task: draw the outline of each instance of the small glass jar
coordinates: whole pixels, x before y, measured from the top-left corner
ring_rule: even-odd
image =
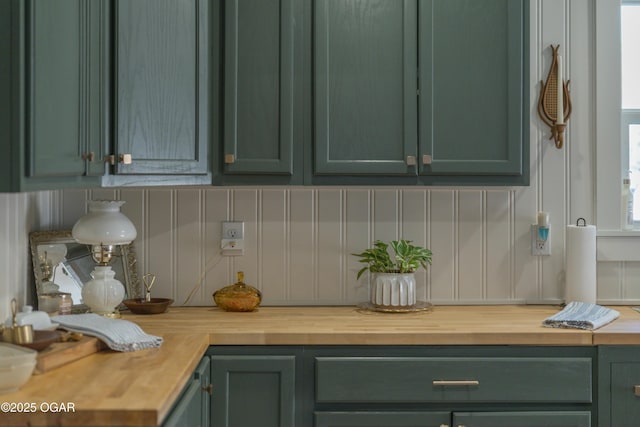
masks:
[[[213,294],[213,298],[217,306],[226,311],[247,312],[255,310],[261,302],[262,298],[261,292],[252,286],[248,285],[243,282],[244,276],[244,272],[237,272],[237,283],[227,286],[217,291]]]
[[[43,311],[51,315],[56,315],[71,314],[73,301],[70,293],[60,292],[52,292],[50,293],[43,293],[38,296],[38,309]]]

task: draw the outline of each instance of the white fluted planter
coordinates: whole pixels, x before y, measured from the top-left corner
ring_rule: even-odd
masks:
[[[416,282],[414,273],[375,273],[373,279],[371,287],[371,303],[376,306],[383,307],[406,307],[416,305]]]

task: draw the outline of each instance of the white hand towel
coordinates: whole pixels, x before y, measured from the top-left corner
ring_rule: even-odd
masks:
[[[77,332],[96,337],[106,343],[109,348],[118,351],[126,352],[159,347],[163,341],[162,337],[155,336],[147,334],[135,323],[125,320],[108,318],[91,313],[83,314],[61,315],[52,317],[52,321],[59,323],[62,328],[72,331]]]
[[[620,314],[618,311],[595,304],[574,301],[567,304],[563,310],[548,318],[543,321],[543,325],[548,327],[563,328],[574,328],[590,330],[594,330],[609,323],[618,318]]]

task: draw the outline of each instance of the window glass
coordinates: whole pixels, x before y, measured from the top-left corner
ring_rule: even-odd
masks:
[[[640,198],[640,192],[635,190],[639,188],[640,182],[640,124],[632,124],[628,126],[629,138],[630,169],[631,187],[634,197],[634,221],[640,221],[640,201],[636,199]]]
[[[628,158],[627,170],[631,179],[631,190],[634,196],[634,222],[640,222],[640,195],[640,191],[636,191],[640,186],[640,57],[638,53],[640,49],[640,2],[630,2],[621,6],[621,50],[622,126],[622,135],[625,151],[629,156],[624,155],[625,163]]]
[[[640,3],[622,6],[622,41],[621,45],[622,49],[622,109],[640,109],[640,56],[638,52],[640,49]]]

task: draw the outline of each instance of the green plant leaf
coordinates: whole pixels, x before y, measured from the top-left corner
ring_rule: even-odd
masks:
[[[426,269],[428,264],[431,264],[432,252],[428,249],[421,247],[412,245],[410,240],[401,239],[392,241],[388,244],[379,240],[374,241],[373,247],[362,252],[353,255],[359,257],[359,262],[367,264],[358,271],[357,278],[358,280],[365,271],[376,272],[391,272],[406,273],[415,272],[420,266]],[[394,255],[393,260],[389,253],[389,245],[393,251]]]

